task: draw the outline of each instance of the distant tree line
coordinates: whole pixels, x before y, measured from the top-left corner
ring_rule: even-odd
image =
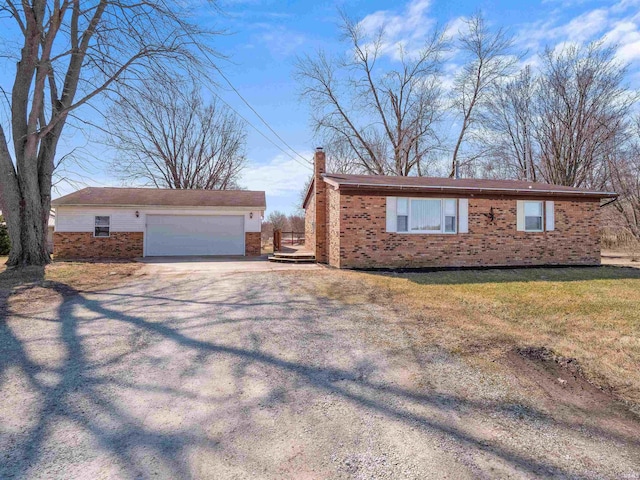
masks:
[[[294,213],[288,215],[279,211],[272,211],[262,223],[262,232],[263,244],[273,238],[273,232],[276,230],[280,230],[284,232],[291,232],[304,233],[305,229],[305,219],[303,213]]]

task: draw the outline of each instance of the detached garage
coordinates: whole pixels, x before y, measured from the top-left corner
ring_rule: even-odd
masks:
[[[55,210],[54,254],[58,258],[126,258],[160,256],[227,256],[236,255],[255,256],[260,255],[261,237],[261,221],[266,205],[264,192],[248,191],[176,190],[140,188],[87,188],[52,201],[52,206]]]

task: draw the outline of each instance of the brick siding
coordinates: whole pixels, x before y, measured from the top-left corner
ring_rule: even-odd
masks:
[[[327,192],[328,187],[321,175],[325,172],[325,153],[319,150],[315,152],[314,163],[314,190],[315,212],[315,230],[316,234],[315,241],[315,257],[318,262],[323,263],[327,262]]]
[[[579,199],[553,199],[555,204],[555,231],[539,233],[518,232],[516,228],[516,201],[521,197],[469,198],[469,233],[459,234],[415,234],[386,232],[386,196],[354,194],[336,191],[339,200],[329,195],[330,212],[339,209],[340,216],[329,215],[330,248],[329,263],[333,266],[341,268],[374,268],[389,267],[394,268],[501,266],[558,265],[598,265],[600,261],[600,210],[598,201]],[[494,215],[492,222],[487,215],[492,207]]]
[[[327,260],[330,265],[340,268],[341,261],[340,248],[341,237],[340,232],[341,196],[339,191],[332,188],[328,188],[327,193],[328,200],[327,205],[327,234],[328,256]]]
[[[245,256],[261,256],[261,232],[245,232]]]
[[[316,245],[315,218],[315,186],[313,185],[314,192],[311,193],[307,203],[305,211],[305,249],[311,252],[315,252]]]
[[[143,253],[143,232],[111,232],[110,237],[94,237],[93,233],[89,232],[54,232],[54,254],[57,259],[78,259],[101,258],[113,258],[124,259],[129,258],[142,257]]]

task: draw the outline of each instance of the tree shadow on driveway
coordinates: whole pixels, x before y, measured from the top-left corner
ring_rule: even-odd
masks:
[[[449,413],[463,412],[488,418],[517,416],[560,431],[580,431],[580,435],[597,445],[599,441],[614,442],[640,452],[639,438],[626,431],[560,422],[545,412],[518,403],[480,399],[423,388],[409,388],[379,380],[373,363],[354,362],[348,369],[331,364],[331,345],[342,340],[340,331],[327,332],[318,326],[328,314],[349,317],[354,307],[335,304],[329,306],[311,297],[285,295],[286,280],[268,282],[273,291],[266,291],[262,280],[246,278],[230,288],[227,280],[210,280],[204,289],[201,280],[159,284],[150,281],[141,286],[87,294],[70,291],[67,285],[51,283],[46,287],[66,298],[56,311],[27,317],[11,311],[0,323],[0,390],[9,404],[0,418],[4,423],[12,414],[18,417],[0,430],[0,478],[25,478],[40,476],[74,477],[72,466],[102,456],[116,463],[121,476],[137,478],[165,477],[178,478],[211,477],[215,472],[194,468],[194,455],[242,458],[248,464],[236,466],[247,474],[263,467],[258,457],[239,455],[227,439],[228,430],[211,431],[174,419],[188,414],[180,402],[204,409],[200,418],[213,424],[232,419],[232,424],[258,423],[260,409],[287,403],[297,391],[306,390],[335,398],[369,415],[425,432],[497,462],[526,476],[594,478],[580,468],[569,469],[552,458],[541,458],[521,448],[508,446],[447,419]],[[307,329],[305,335],[316,335],[329,351],[322,361],[305,351],[308,345],[293,345],[280,352],[266,346],[271,336],[287,330],[271,330],[287,314]],[[240,401],[242,391],[253,389],[264,372],[277,372],[251,402]],[[228,364],[231,374],[210,379],[216,386],[202,385],[202,369]],[[61,439],[69,442],[69,451],[79,441],[84,448],[64,456],[51,445]],[[15,396],[23,394],[29,406],[27,418],[20,418],[21,407]],[[162,404],[144,403],[144,398],[161,398]],[[159,420],[156,410],[161,410],[168,416]],[[163,381],[178,376],[182,383]],[[47,347],[57,350],[57,354],[45,354]]]

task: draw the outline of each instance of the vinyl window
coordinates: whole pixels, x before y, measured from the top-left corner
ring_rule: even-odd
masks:
[[[397,232],[407,232],[409,227],[409,202],[407,198],[397,198]]]
[[[524,223],[525,231],[532,232],[543,232],[543,216],[544,210],[542,201],[524,201],[524,215],[525,221]]]
[[[95,216],[94,227],[94,237],[110,237],[110,216]]]
[[[456,199],[437,199],[397,198],[397,232],[422,233],[456,233],[457,229],[457,203]]]

